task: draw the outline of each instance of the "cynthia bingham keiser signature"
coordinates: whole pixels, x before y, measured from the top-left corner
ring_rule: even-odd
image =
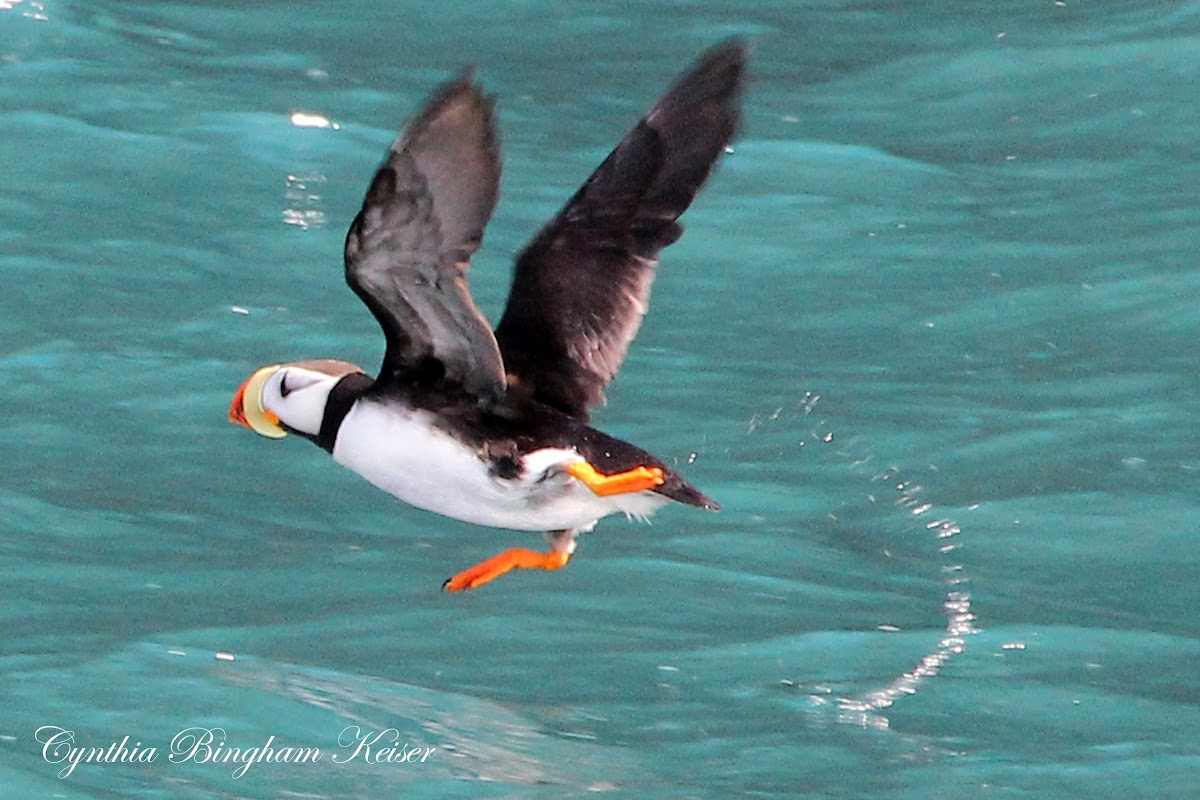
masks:
[[[317,747],[281,746],[272,734],[261,746],[245,748],[226,745],[226,731],[221,728],[190,727],[179,731],[172,738],[166,751],[168,763],[236,764],[231,777],[240,778],[256,763],[312,764],[323,761],[325,754]],[[74,731],[56,726],[41,726],[35,733],[35,739],[42,745],[41,752],[44,762],[61,766],[58,776],[61,780],[69,777],[80,764],[153,763],[159,760],[159,747],[146,745],[127,736],[106,746],[85,747],[76,745]],[[341,765],[357,761],[372,764],[392,763],[397,764],[422,763],[436,754],[436,748],[415,746],[401,740],[400,732],[393,727],[378,731],[351,725],[340,731],[337,742],[341,752],[331,752],[329,761]]]

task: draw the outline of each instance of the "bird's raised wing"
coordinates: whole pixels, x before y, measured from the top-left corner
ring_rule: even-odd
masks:
[[[387,158],[375,174],[360,212],[349,229],[345,245],[346,281],[379,321],[386,338],[386,351],[378,381],[448,378],[482,398],[497,398],[505,389],[505,376],[500,354],[490,327],[471,299],[467,282],[469,259],[478,247],[497,200],[500,169],[491,98],[485,96],[467,73],[436,92],[392,146]]]
[[[510,298],[496,333],[511,386],[578,418],[587,420],[589,407],[604,402],[604,390],[618,370],[645,314],[659,251],[679,238],[683,230],[675,220],[685,211],[738,128],[747,51],[739,41],[730,40],[707,52],[630,132],[518,258]]]

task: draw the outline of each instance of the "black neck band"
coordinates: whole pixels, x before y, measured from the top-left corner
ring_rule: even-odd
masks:
[[[330,390],[320,430],[313,442],[328,452],[332,453],[341,424],[353,405],[374,382],[372,378],[361,372],[355,372],[346,375]]]

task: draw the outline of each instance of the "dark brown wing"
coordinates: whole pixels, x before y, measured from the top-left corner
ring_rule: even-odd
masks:
[[[604,402],[604,390],[618,370],[645,314],[659,250],[677,240],[683,230],[675,220],[685,211],[738,128],[746,52],[742,43],[730,40],[707,52],[633,129],[518,258],[508,304],[496,334],[512,388],[530,393],[535,399],[586,421],[589,407]]]
[[[386,351],[378,381],[447,378],[480,397],[495,398],[504,393],[505,377],[500,354],[490,326],[474,305],[467,286],[469,259],[478,247],[497,200],[500,166],[491,102],[466,74],[438,91],[394,143],[387,158],[374,177],[361,210],[349,230],[345,247],[346,281],[377,318],[386,336]]]

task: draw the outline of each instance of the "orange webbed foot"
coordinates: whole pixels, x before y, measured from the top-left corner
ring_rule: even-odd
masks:
[[[664,471],[659,467],[640,466],[627,471],[610,475],[600,474],[587,460],[568,465],[567,472],[585,484],[594,493],[599,496],[608,496],[650,490],[662,485],[665,480]]]
[[[544,553],[523,548],[514,548],[506,551],[461,572],[444,582],[443,589],[450,592],[464,591],[477,588],[514,569],[521,568],[535,568],[551,570],[562,568],[570,561],[571,554],[566,552],[556,552]]]

